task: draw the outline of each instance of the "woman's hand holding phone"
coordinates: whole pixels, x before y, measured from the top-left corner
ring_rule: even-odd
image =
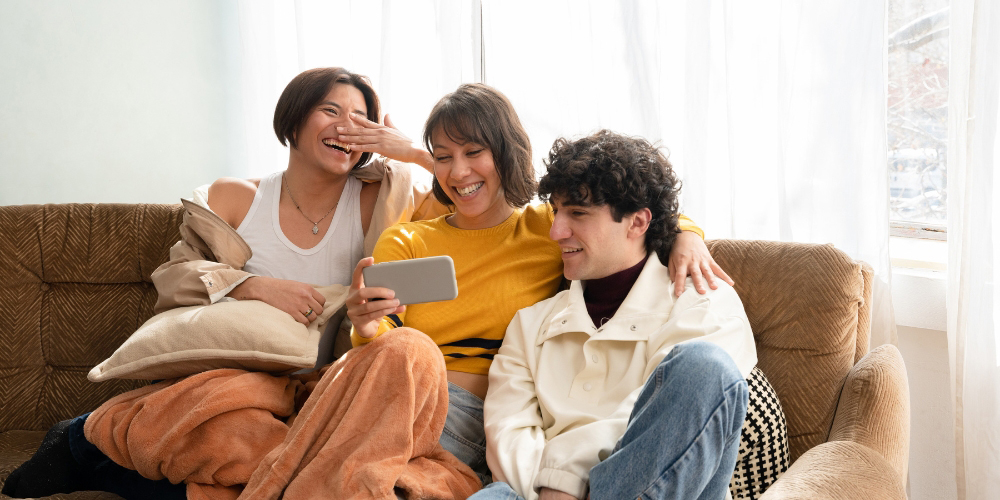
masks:
[[[363,269],[374,264],[374,259],[370,256],[360,260],[354,271],[347,301],[347,313],[358,335],[365,338],[373,338],[377,332],[381,318],[387,315],[405,312],[405,306],[399,305],[399,301],[395,299],[395,295],[393,290],[381,287],[364,287]]]

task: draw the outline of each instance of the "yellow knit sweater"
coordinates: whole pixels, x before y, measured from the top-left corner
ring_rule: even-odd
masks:
[[[376,336],[402,325],[422,331],[431,337],[442,350],[448,370],[487,375],[492,360],[502,342],[507,326],[517,311],[554,295],[562,284],[562,262],[559,247],[548,235],[553,219],[551,208],[546,203],[518,209],[502,223],[492,228],[473,230],[458,229],[447,223],[446,216],[424,221],[401,223],[386,229],[378,240],[373,254],[376,263],[415,258],[448,255],[454,260],[458,290],[458,298],[448,301],[409,305],[403,315],[383,317]],[[681,229],[702,232],[691,220],[681,216]],[[352,341],[355,346],[371,341],[352,333]]]

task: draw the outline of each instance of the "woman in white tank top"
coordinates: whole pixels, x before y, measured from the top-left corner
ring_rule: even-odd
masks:
[[[288,168],[260,180],[221,178],[210,186],[208,206],[234,228],[252,249],[253,255],[243,270],[259,275],[245,280],[227,294],[231,298],[261,300],[288,313],[298,321],[307,324],[323,310],[324,298],[310,285],[350,284],[353,267],[363,255],[363,240],[371,218],[379,187],[378,183],[365,184],[349,175],[350,171],[366,163],[375,149],[384,156],[427,166],[431,164],[430,153],[416,151],[410,140],[393,128],[369,124],[372,145],[349,145],[339,141],[339,129],[357,127],[356,121],[378,123],[380,114],[378,98],[367,79],[338,68],[321,68],[303,72],[289,83],[278,102],[274,122],[275,131],[282,143],[290,146]]]

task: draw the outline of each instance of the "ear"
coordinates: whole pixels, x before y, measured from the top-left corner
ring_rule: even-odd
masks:
[[[628,234],[629,238],[640,238],[644,239],[644,236],[649,227],[651,220],[651,211],[647,208],[643,208],[638,211],[628,216],[629,221]]]

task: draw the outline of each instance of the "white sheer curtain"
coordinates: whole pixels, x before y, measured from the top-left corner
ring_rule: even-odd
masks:
[[[709,238],[747,238],[834,244],[849,254],[874,265],[876,276],[872,345],[896,341],[889,294],[888,197],[885,157],[885,0],[798,1],[674,0],[663,1],[533,0],[338,0],[240,0],[246,122],[251,151],[247,177],[283,169],[286,155],[274,139],[270,125],[274,104],[283,86],[301,70],[318,66],[343,66],[371,77],[395,123],[415,140],[431,105],[462,82],[484,81],[502,90],[513,102],[531,136],[538,165],[557,136],[580,136],[602,127],[643,136],[668,147],[685,184],[683,210],[707,230]]]
[[[510,97],[532,137],[536,159],[542,158],[557,136],[578,136],[602,127],[643,136],[667,146],[684,182],[683,210],[705,228],[709,238],[738,238],[830,243],[876,268],[872,345],[895,341],[895,326],[889,294],[888,205],[885,140],[885,2],[880,0],[843,0],[835,2],[786,1],[688,0],[619,2],[575,0],[552,1],[509,0],[483,3],[485,80]]]
[[[956,422],[957,482],[959,499],[996,498],[1000,489],[1000,343],[996,318],[1000,318],[1000,295],[993,292],[1000,275],[1000,210],[1000,205],[993,200],[1000,191],[1000,176],[995,175],[997,158],[1000,154],[1000,5],[991,0],[952,0],[950,41],[951,49],[949,112],[948,202],[949,228],[948,327],[949,349]]]
[[[249,156],[247,170],[236,174],[245,177],[257,177],[286,168],[288,152],[277,142],[271,125],[276,102],[285,85],[301,71],[315,67],[338,66],[370,77],[380,97],[384,114],[389,113],[394,124],[415,141],[419,140],[423,122],[438,99],[465,81],[476,81],[481,69],[478,55],[480,44],[478,2],[453,0],[267,0],[238,0],[242,47],[243,101]]]

